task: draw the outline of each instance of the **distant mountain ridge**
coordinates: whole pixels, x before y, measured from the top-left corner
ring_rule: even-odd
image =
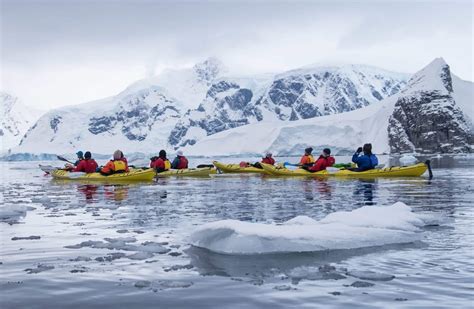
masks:
[[[0,112],[2,117],[0,125],[0,153],[5,153],[11,148],[17,146],[21,139],[27,131],[40,116],[42,112],[36,109],[23,105],[18,98],[5,92],[0,92]]]
[[[195,154],[198,145],[218,137],[223,131],[238,132],[260,128],[276,132],[276,128],[292,123],[297,127],[300,123],[319,124],[324,127],[325,119],[339,119],[354,123],[345,115],[361,111],[361,115],[378,107],[382,102],[396,100],[407,89],[408,75],[362,65],[346,65],[338,67],[310,66],[278,74],[270,74],[255,76],[227,76],[225,67],[216,59],[209,59],[191,68],[166,71],[155,77],[137,81],[116,96],[84,104],[53,110],[42,117],[26,134],[14,152],[35,153],[64,153],[87,149],[100,154],[110,153],[119,148],[126,152],[152,153],[160,149],[176,149],[184,147]],[[451,78],[454,89],[451,94],[452,98],[460,102],[463,112],[471,105],[464,99],[472,89],[472,83],[461,80],[449,73],[444,78]],[[412,76],[409,87],[414,90],[416,85],[424,89],[438,89],[438,78],[415,81]],[[382,123],[376,121],[380,128],[369,128],[385,136],[384,145],[388,145],[388,115]],[[304,145],[306,138],[292,130],[286,129],[289,138],[302,139],[298,142]],[[406,132],[408,124],[400,122],[399,116],[394,116]],[[273,123],[270,127],[252,125],[260,123]],[[392,151],[409,151],[406,147],[402,150],[395,147]],[[314,139],[316,131],[307,133]],[[368,134],[365,128],[358,135]],[[469,127],[469,117],[464,119]],[[420,147],[411,147],[413,151]],[[368,127],[361,123],[361,128]]]

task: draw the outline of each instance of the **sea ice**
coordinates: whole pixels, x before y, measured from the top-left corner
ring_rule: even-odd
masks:
[[[304,216],[294,218],[282,224],[271,224],[246,222],[235,220],[224,220],[208,223],[196,229],[190,237],[191,244],[197,247],[201,247],[216,252],[230,254],[257,254],[283,252],[309,252],[342,249],[352,249],[393,244],[410,243],[421,239],[421,228],[426,224],[427,216],[413,213],[410,207],[400,201],[390,206],[381,207],[367,206],[348,212],[342,211],[333,213],[318,221]]]

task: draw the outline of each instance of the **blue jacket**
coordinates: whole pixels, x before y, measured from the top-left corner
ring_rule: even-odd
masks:
[[[352,157],[352,162],[356,163],[358,167],[358,170],[363,171],[375,168],[376,165],[378,165],[378,158],[373,154],[369,156],[365,155],[366,154],[359,155],[359,153],[355,153]]]

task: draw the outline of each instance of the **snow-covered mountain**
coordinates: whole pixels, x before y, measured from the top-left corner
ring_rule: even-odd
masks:
[[[229,155],[262,153],[268,150],[280,155],[299,154],[307,145],[312,145],[315,149],[332,148],[334,153],[348,153],[367,142],[372,142],[375,153],[418,152],[470,152],[473,134],[461,110],[468,114],[473,98],[467,90],[469,83],[472,90],[473,83],[465,82],[452,75],[447,64],[441,59],[436,59],[414,75],[403,90],[379,103],[349,112],[309,119],[294,121],[264,121],[222,132],[204,138],[195,144],[184,149],[189,155]],[[411,147],[399,147],[403,143]],[[404,121],[403,115],[408,117],[408,121]]]
[[[409,80],[408,85],[402,92],[395,105],[394,111],[390,117],[388,130],[391,153],[412,152],[449,153],[470,152],[473,141],[471,128],[452,94],[456,92],[456,84],[453,85],[453,79],[449,67],[442,58],[437,58],[431,64],[416,74]],[[458,99],[462,106],[466,106],[472,103],[473,98],[458,96]]]
[[[21,139],[26,132],[41,115],[41,111],[23,105],[18,98],[4,92],[0,92],[0,113],[2,116],[0,127],[0,153],[7,152],[9,149],[18,145]]]
[[[394,133],[416,136],[409,127],[417,124],[413,122],[405,123],[394,113],[396,105],[400,107],[403,96],[413,98],[422,91],[433,94],[445,85],[440,81],[440,61],[435,61],[412,78],[406,87],[409,76],[359,64],[336,67],[311,66],[275,75],[271,74],[256,76],[224,76],[224,66],[216,59],[210,59],[191,68],[166,71],[158,76],[138,81],[116,96],[80,105],[53,110],[45,115],[30,129],[14,152],[19,153],[68,153],[80,149],[102,154],[110,153],[119,148],[126,152],[152,153],[162,148],[170,150],[185,147],[189,153],[199,155],[254,153],[269,149],[281,154],[298,153],[303,145],[327,146],[346,151],[366,141],[372,141],[379,152],[395,152],[408,150],[389,147],[389,118],[400,122],[400,131],[391,131],[391,145],[395,145]],[[465,113],[472,112],[472,83],[463,81],[452,75],[448,71],[453,90],[447,94]],[[438,111],[444,104],[433,105],[429,99],[426,106]],[[461,124],[463,118],[452,119],[448,117],[443,120]],[[426,147],[426,143],[418,145],[419,141],[412,142],[416,149]],[[441,130],[438,126],[428,130]],[[438,151],[446,151],[442,146]]]
[[[294,121],[350,111],[376,103],[400,91],[404,86],[409,76],[372,67],[359,65],[347,65],[339,67],[308,67],[283,73],[275,76],[261,76],[257,78],[221,78],[211,85],[204,99],[197,109],[188,111],[171,133],[169,141],[172,146],[181,146],[192,145],[201,138],[229,129],[261,121],[282,120]]]

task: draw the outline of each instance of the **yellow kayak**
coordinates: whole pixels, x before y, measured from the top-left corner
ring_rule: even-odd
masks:
[[[167,171],[161,172],[156,174],[157,177],[171,177],[175,176],[184,177],[197,177],[208,176],[211,174],[215,174],[215,169],[208,167],[202,167],[204,168],[200,168],[178,169],[172,169]]]
[[[99,173],[91,173],[87,174],[82,172],[71,172],[63,170],[55,170],[51,172],[51,176],[56,179],[79,180],[107,181],[150,181],[154,179],[156,172],[152,169],[132,169],[126,173],[120,173],[114,174],[107,176],[102,175]]]
[[[214,166],[218,169],[224,173],[252,173],[267,174],[267,173],[264,169],[260,169],[252,166],[246,167],[242,167],[241,168],[239,164],[227,164],[221,163],[217,161],[213,161]]]
[[[329,174],[326,170],[312,173],[300,168],[293,170],[291,170],[279,165],[275,166],[263,163],[261,163],[261,164],[263,168],[268,174],[278,176],[294,176],[315,177],[321,177],[328,176]]]
[[[283,167],[269,165],[267,164],[262,164],[263,169],[272,175],[283,176],[295,176],[318,177],[330,176],[339,177],[369,178],[380,177],[418,177],[422,175],[428,170],[428,166],[425,162],[410,166],[401,166],[386,168],[369,170],[361,172],[347,170],[343,169],[335,172],[322,171],[313,173],[307,171],[303,169],[290,170]]]

